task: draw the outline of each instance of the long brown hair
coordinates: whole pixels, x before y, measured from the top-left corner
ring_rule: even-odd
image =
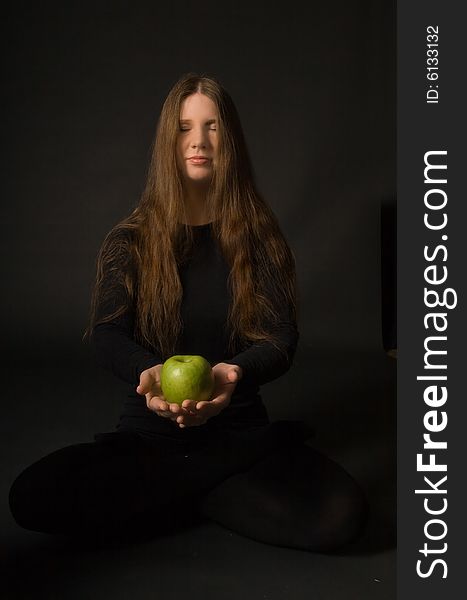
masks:
[[[185,258],[192,242],[191,230],[186,224],[181,177],[176,164],[176,151],[181,105],[185,98],[196,92],[204,94],[214,102],[218,115],[218,152],[207,200],[207,212],[212,222],[212,230],[230,270],[228,282],[232,300],[228,317],[230,329],[230,351],[256,341],[267,340],[278,345],[270,326],[279,320],[279,307],[290,306],[292,319],[296,319],[296,282],[294,257],[280,229],[276,216],[256,189],[251,163],[237,110],[229,94],[215,78],[188,72],[175,83],[164,102],[157,126],[145,188],[139,203],[130,215],[115,225],[105,238],[97,257],[96,278],[92,296],[90,321],[82,339],[89,338],[98,323],[110,321],[123,313],[131,300],[135,306],[134,338],[143,346],[157,349],[164,358],[173,354],[182,326],[180,315],[182,288],[177,268]],[[114,312],[97,318],[97,309],[112,293],[112,287],[102,285],[110,273],[115,286],[123,286],[127,297]],[[132,268],[121,269],[124,264]]]

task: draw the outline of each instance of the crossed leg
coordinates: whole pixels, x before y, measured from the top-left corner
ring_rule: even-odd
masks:
[[[368,508],[364,494],[353,478],[338,464],[312,448],[304,444],[279,450],[258,462],[249,470],[231,476],[207,494],[199,506],[203,515],[244,536],[269,544],[312,551],[327,552],[341,548],[360,533],[366,521]]]
[[[135,436],[118,438],[118,443],[84,443],[60,449],[34,463],[19,475],[10,489],[10,509],[19,526],[36,531],[98,537],[102,539],[147,536],[152,537],[184,526],[201,515],[243,535],[266,543],[314,551],[326,551],[340,547],[358,534],[365,520],[366,504],[361,490],[349,474],[331,460],[302,443],[277,446],[277,439],[284,439],[280,424],[254,436],[226,435],[193,451],[163,445],[147,446]]]

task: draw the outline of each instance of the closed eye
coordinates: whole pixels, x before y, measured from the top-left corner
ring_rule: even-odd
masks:
[[[179,128],[179,131],[183,132],[184,131],[189,131],[190,129],[189,127],[183,126]],[[215,125],[213,125],[208,129],[211,131],[217,131],[217,129]]]

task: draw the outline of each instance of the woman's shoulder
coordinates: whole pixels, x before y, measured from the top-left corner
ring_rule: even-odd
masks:
[[[111,268],[122,269],[128,269],[133,270],[136,264],[136,258],[138,254],[137,245],[138,236],[137,231],[133,228],[117,226],[111,229],[107,234],[103,241],[101,248],[101,257],[106,264]]]
[[[136,244],[138,237],[138,232],[136,228],[127,226],[117,225],[112,228],[107,234],[104,240],[105,241],[110,244],[125,246],[126,245],[130,246]]]

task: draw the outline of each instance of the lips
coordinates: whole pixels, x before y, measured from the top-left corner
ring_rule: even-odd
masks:
[[[190,163],[195,164],[204,164],[208,162],[209,160],[207,157],[195,156],[191,157],[190,157],[187,159]]]

